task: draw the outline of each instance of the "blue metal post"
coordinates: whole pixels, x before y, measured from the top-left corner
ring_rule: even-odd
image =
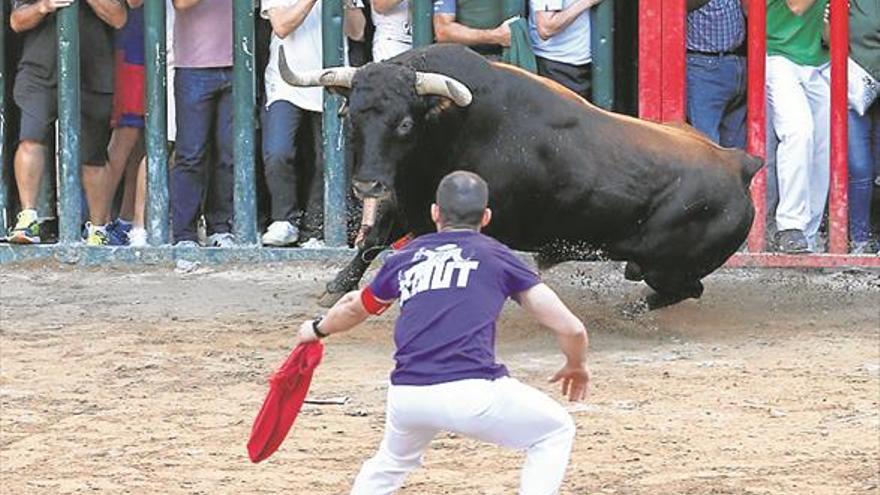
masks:
[[[614,46],[613,42],[614,36],[614,0],[604,0],[591,9],[591,23],[593,28],[591,32],[592,64],[592,97],[595,104],[608,110],[612,110],[614,103]]]
[[[80,67],[79,2],[74,2],[70,6],[60,9],[57,14],[58,74],[57,88],[58,96],[59,156],[59,238],[60,242],[68,244],[80,241],[80,231],[82,207],[82,187],[80,175],[81,162],[80,157],[80,117],[81,113],[80,88]]]
[[[253,2],[249,0],[241,0],[234,3],[234,75],[233,90],[234,112],[234,165],[235,175],[234,198],[234,230],[237,242],[244,245],[257,245],[259,241],[258,236],[256,213],[255,130],[255,78],[254,69],[255,31]]]
[[[6,35],[7,1],[0,1],[0,238],[5,236],[11,220],[11,214],[8,210],[9,206],[8,195],[9,186],[7,180],[13,175],[7,173],[8,160],[6,144],[6,120],[7,116],[6,99],[6,86],[7,82],[5,53],[7,49]]]
[[[146,75],[146,126],[145,135],[147,158],[147,196],[145,217],[149,238],[149,244],[157,246],[169,243],[169,209],[166,96],[167,92],[166,69],[166,5],[163,0],[146,1],[144,6]]]
[[[323,120],[324,201],[324,238],[327,245],[333,247],[344,246],[347,242],[346,174],[344,152],[344,135],[339,112],[344,97],[324,91]],[[335,67],[344,65],[343,0],[322,0],[322,21],[323,67]]]
[[[414,48],[426,46],[433,42],[433,5],[432,0],[410,0],[412,7],[412,39]]]

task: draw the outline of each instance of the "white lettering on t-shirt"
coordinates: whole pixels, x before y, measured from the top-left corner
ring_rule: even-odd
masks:
[[[463,258],[461,249],[455,244],[446,244],[433,249],[419,249],[413,257],[414,265],[399,274],[400,299],[401,305],[412,297],[423,292],[433,290],[443,290],[452,288],[454,279],[456,288],[466,288],[469,281],[470,273],[479,267],[479,262]]]

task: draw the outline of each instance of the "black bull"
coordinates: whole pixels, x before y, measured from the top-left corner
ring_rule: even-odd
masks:
[[[404,233],[423,234],[435,229],[428,214],[436,186],[444,175],[458,168],[475,172],[488,182],[493,220],[486,233],[518,250],[539,252],[539,266],[585,257],[584,252],[599,253],[611,260],[627,261],[625,275],[628,280],[644,280],[655,292],[647,296],[648,307],[655,308],[702,295],[701,279],[722,265],[745,240],[755,215],[748,187],[763,162],[738,150],[721,148],[690,128],[652,123],[598,109],[555,83],[503,64],[493,64],[468,49],[454,45],[435,45],[341,74],[327,74],[308,83],[289,71],[282,57],[281,70],[285,80],[298,84],[322,84],[347,95],[350,147],[356,192],[361,196],[382,199],[375,222],[353,261],[329,283],[325,304],[356,288],[370,262],[393,237]],[[419,86],[424,73],[442,74],[455,80],[438,93]]]

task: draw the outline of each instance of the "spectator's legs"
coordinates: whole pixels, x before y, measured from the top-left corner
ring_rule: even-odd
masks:
[[[195,69],[177,68],[175,76],[176,130],[175,164],[171,171],[170,192],[174,242],[198,241],[196,224],[205,190],[206,161],[209,153],[210,137],[215,115],[213,69]]]
[[[866,245],[870,237],[870,217],[871,199],[873,184],[873,160],[871,146],[871,120],[870,115],[861,116],[851,109],[849,115],[848,139],[849,191],[848,195],[849,213],[850,239],[854,248],[858,250]]]
[[[233,131],[233,109],[231,80],[232,76],[232,69],[217,69],[218,81],[220,85],[216,90],[216,121],[214,125],[214,144],[217,150],[215,165],[211,171],[209,192],[205,215],[208,235],[231,233],[233,217],[234,171],[233,150],[234,146]]]
[[[777,231],[790,230],[805,231],[810,223],[810,181],[809,166],[812,156],[814,134],[813,117],[808,99],[801,84],[799,71],[801,67],[781,56],[769,56],[766,62],[766,87],[768,103],[772,111],[772,123],[779,140],[776,156],[776,166],[779,196],[779,201],[776,210]]]
[[[592,65],[589,63],[581,66],[577,66],[547,59],[540,57],[536,57],[536,62],[538,74],[554,81],[574,92],[585,99],[591,100],[591,77]]]
[[[314,112],[307,112],[311,127],[315,153],[314,171],[309,188],[306,211],[303,223],[303,238],[307,239],[311,237],[318,239],[323,239],[324,187],[324,171],[322,125],[322,114]]]
[[[818,250],[818,232],[823,219],[829,190],[830,178],[830,85],[825,72],[813,67],[802,67],[802,86],[809,103],[813,128],[812,148],[810,148],[810,158],[807,163],[809,176],[809,198],[810,218],[805,231],[808,242],[812,251]]]
[[[698,130],[705,134],[715,143],[720,143],[722,119],[737,91],[735,76],[735,68],[730,57],[725,58],[716,56],[693,54],[687,54],[687,109],[689,122]]]
[[[40,183],[43,173],[46,161],[47,147],[41,143],[29,140],[21,140],[19,144],[14,159],[14,172],[22,209],[36,209]]]
[[[82,110],[80,139],[82,167],[81,171],[83,187],[89,209],[88,235],[86,241],[90,245],[106,245],[109,241],[105,229],[110,209],[110,201],[113,195],[108,186],[109,177],[107,163],[108,157],[107,152],[110,139],[110,122],[112,111],[112,93],[97,93],[84,90],[81,95],[82,99]]]
[[[143,130],[135,127],[116,127],[112,133],[108,150],[107,184],[108,194],[112,201],[122,177],[127,174],[127,169],[141,160],[142,150],[142,142]],[[122,211],[119,217],[131,220],[130,208],[126,208],[126,202],[124,198]],[[134,183],[126,177],[124,194],[128,196],[134,193],[128,186]],[[125,209],[129,210],[128,215],[124,214]]]
[[[297,201],[297,183],[294,165],[297,151],[296,146],[298,131],[303,123],[309,124],[309,113],[284,100],[277,100],[263,111],[263,137],[262,148],[266,179],[271,201],[271,221],[287,221],[296,227],[301,215]]]
[[[732,87],[731,97],[728,101],[720,125],[720,144],[725,147],[731,147],[745,149],[746,145],[746,119],[747,115],[746,94],[747,81],[746,70],[746,61],[744,57],[724,57],[724,65],[731,67],[732,76],[731,81]]]

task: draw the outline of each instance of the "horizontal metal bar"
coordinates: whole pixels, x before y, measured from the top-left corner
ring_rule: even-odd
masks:
[[[234,262],[277,262],[316,261],[347,262],[356,254],[356,250],[348,248],[329,248],[315,249],[293,248],[256,248],[248,247],[224,248],[206,248],[163,246],[151,246],[143,248],[125,247],[94,247],[81,245],[67,246],[58,244],[46,245],[20,245],[0,244],[0,264],[52,259],[65,263],[84,265],[94,265],[112,263],[131,263],[154,264],[170,263],[179,260],[196,261],[206,264],[216,264]],[[728,269],[751,268],[837,268],[844,269],[852,267],[880,268],[880,255],[844,255],[822,254],[798,255],[737,253],[722,267]],[[527,260],[532,254],[519,252],[520,256]],[[611,263],[623,266],[618,262],[599,261],[587,263]]]
[[[0,265],[10,263],[18,263],[36,260],[55,260],[63,263],[82,265],[104,265],[109,263],[165,264],[183,260],[205,264],[316,261],[346,262],[352,259],[357,251],[349,248],[328,248],[316,249],[294,248],[264,248],[256,249],[252,247],[218,248],[210,248],[163,246],[152,246],[137,248],[125,246],[119,247],[99,247],[80,245],[45,244],[41,245],[7,245],[0,245]]]
[[[773,253],[738,253],[731,257],[724,266],[728,268],[832,268],[862,267],[875,268],[880,268],[880,256],[876,255],[822,254],[813,254],[793,255]]]

